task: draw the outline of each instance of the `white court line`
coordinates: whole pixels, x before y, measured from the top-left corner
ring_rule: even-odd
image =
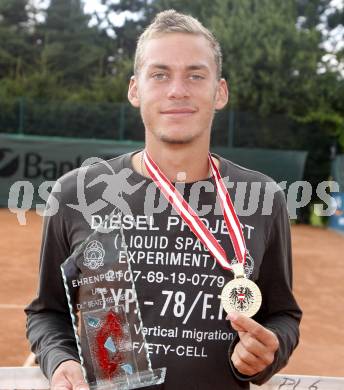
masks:
[[[0,304],[0,309],[24,309],[26,306],[27,305],[11,304]]]

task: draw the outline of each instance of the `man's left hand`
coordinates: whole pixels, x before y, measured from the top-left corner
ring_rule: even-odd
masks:
[[[227,319],[231,321],[232,328],[238,332],[240,340],[236,345],[230,358],[235,368],[243,375],[252,376],[262,371],[273,362],[275,353],[279,347],[279,342],[277,336],[271,331],[245,315],[234,312],[228,315]]]

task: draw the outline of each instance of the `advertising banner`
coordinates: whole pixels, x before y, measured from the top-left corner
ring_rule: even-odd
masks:
[[[18,206],[29,209],[35,207],[36,204],[44,204],[55,181],[64,174],[80,166],[88,157],[98,157],[106,160],[139,148],[142,144],[129,142],[103,141],[47,137],[23,136],[17,136],[0,134],[0,206],[7,207],[14,207]],[[21,204],[22,193],[24,192],[33,196],[27,197],[25,206]],[[9,196],[11,187],[12,191],[9,201]]]
[[[30,209],[38,206],[43,209],[52,187],[57,179],[66,173],[81,166],[86,159],[92,157],[96,157],[106,160],[142,148],[143,144],[138,142],[122,141],[100,141],[88,139],[65,138],[0,134],[0,207]],[[262,172],[273,178],[277,182],[286,181],[288,187],[293,181],[302,180],[307,151],[287,151],[263,149],[229,148],[214,147],[211,151],[247,168]],[[26,195],[23,200],[24,191]]]
[[[333,193],[332,196],[334,199],[336,210],[334,214],[330,216],[328,226],[332,229],[334,229],[343,233],[344,233],[344,193]]]

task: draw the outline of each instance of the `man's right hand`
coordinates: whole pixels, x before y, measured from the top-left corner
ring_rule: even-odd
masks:
[[[84,379],[80,363],[73,360],[69,360],[64,362],[63,362],[58,366],[53,375],[51,381],[51,390],[90,390]]]

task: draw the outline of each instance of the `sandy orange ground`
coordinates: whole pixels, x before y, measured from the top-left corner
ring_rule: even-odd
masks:
[[[343,340],[344,310],[344,236],[329,230],[304,226],[292,226],[294,261],[294,288],[296,296],[304,312],[304,316],[301,329],[301,342],[283,373],[294,374],[336,376],[344,376],[344,345]],[[25,337],[25,317],[22,309],[35,296],[38,268],[39,248],[41,236],[41,218],[32,212],[27,214],[27,226],[19,226],[16,216],[5,209],[0,209],[0,307],[0,366],[21,366],[29,353],[29,347]]]

